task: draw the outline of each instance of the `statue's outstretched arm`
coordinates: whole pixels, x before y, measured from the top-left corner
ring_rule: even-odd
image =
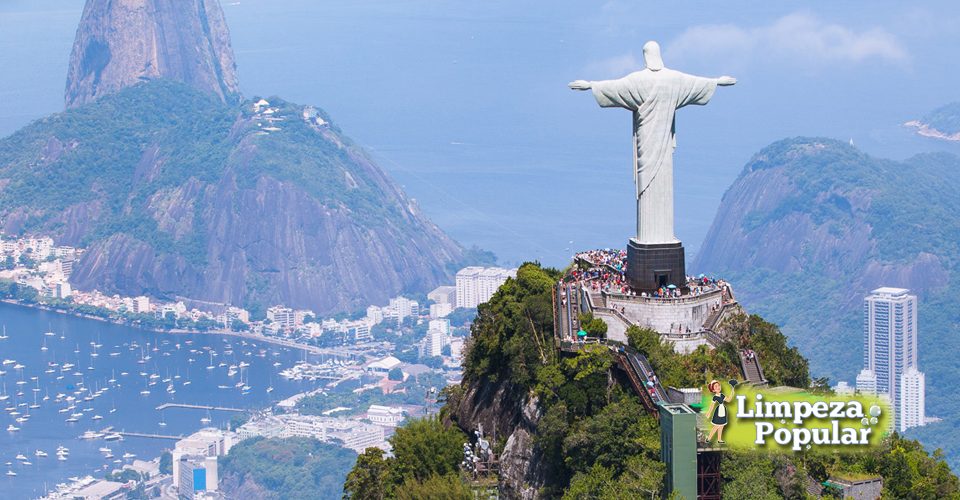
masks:
[[[737,79],[733,77],[729,76],[722,76],[717,79],[717,85],[722,86],[731,86],[737,84]]]

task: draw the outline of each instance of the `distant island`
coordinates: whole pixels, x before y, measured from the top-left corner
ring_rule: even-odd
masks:
[[[912,120],[905,123],[905,126],[916,128],[918,134],[922,136],[951,141],[960,141],[960,102],[955,102],[939,107],[918,120]]]

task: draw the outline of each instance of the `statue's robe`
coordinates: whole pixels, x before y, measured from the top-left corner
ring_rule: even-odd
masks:
[[[637,240],[641,243],[675,243],[679,241],[674,234],[673,153],[675,146],[675,110],[690,104],[703,105],[708,103],[717,86],[717,79],[693,76],[665,68],[657,71],[645,69],[616,80],[591,82],[593,93],[600,107],[621,107],[633,111],[634,145],[634,176],[637,187]]]

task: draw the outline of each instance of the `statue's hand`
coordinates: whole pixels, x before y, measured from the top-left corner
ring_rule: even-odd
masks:
[[[729,76],[722,76],[717,79],[717,84],[721,86],[731,86],[737,84],[737,79],[733,77]]]
[[[591,89],[591,85],[589,81],[581,80],[576,80],[569,83],[568,87],[574,90],[587,90]]]

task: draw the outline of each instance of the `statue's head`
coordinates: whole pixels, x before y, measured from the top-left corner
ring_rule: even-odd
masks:
[[[664,67],[659,44],[655,41],[647,41],[643,47],[643,55],[646,68],[652,71],[658,71],[664,68]]]

